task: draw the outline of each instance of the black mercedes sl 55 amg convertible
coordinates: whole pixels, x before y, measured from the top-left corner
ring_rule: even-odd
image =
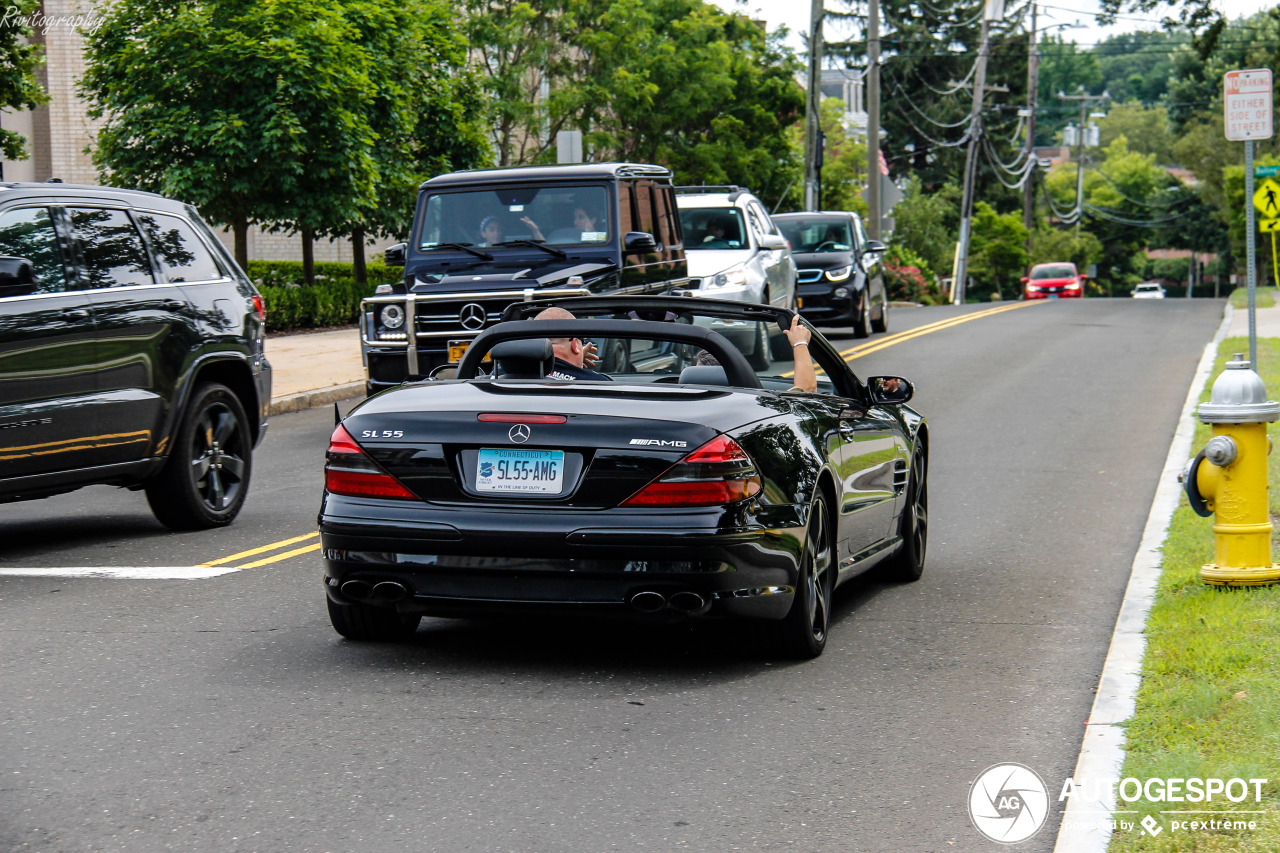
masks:
[[[475,338],[458,364],[369,398],[341,419],[330,440],[320,516],[328,609],[336,631],[353,640],[392,640],[412,635],[423,615],[600,614],[649,620],[732,618],[753,620],[770,654],[802,658],[819,656],[826,643],[833,589],[842,582],[873,567],[895,581],[916,581],[923,571],[927,537],[928,425],[908,404],[914,389],[903,377],[858,378],[834,347],[814,331],[806,347],[787,338],[795,312],[783,308],[678,296],[560,299],[560,319],[534,318],[552,304],[534,301],[512,305],[498,323]],[[583,351],[588,340],[609,357],[607,374],[565,367],[557,354]],[[795,353],[816,365],[816,391],[797,387]]]

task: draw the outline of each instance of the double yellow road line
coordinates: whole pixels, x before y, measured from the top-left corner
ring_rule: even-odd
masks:
[[[1033,300],[1002,305],[950,318],[863,343],[839,352],[847,363],[855,359],[930,333],[953,327],[968,322],[1036,304],[1042,304],[1048,300]]]
[[[319,532],[314,532],[261,546],[222,558],[201,563],[200,567],[213,567],[234,564],[234,568],[238,570],[250,569],[282,561],[300,555],[319,551],[321,547],[319,541],[310,542],[309,540],[318,540]],[[238,565],[241,560],[275,551],[302,542],[309,542],[308,544]]]

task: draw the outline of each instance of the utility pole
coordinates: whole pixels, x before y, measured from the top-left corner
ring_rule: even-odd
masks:
[[[1039,62],[1037,38],[1037,6],[1032,2],[1031,9],[1031,21],[1028,63],[1028,82],[1027,155],[1030,160],[1035,161],[1036,111],[1038,96],[1038,68]],[[1034,221],[1034,171],[1037,166],[1033,162],[1028,168],[1023,189],[1023,201],[1024,225],[1028,232],[1026,248],[1030,257]]]
[[[822,143],[820,118],[821,98],[821,70],[823,39],[824,0],[811,0],[811,22],[809,36],[809,59],[806,116],[806,142],[804,192],[804,206],[806,210],[818,210],[818,189],[819,149]]]
[[[990,27],[991,20],[1003,18],[1003,0],[986,0],[980,34],[979,51],[977,56],[973,91],[973,102],[968,131],[968,146],[964,176],[959,242],[957,250],[953,282],[953,304],[964,304],[967,286],[967,271],[972,215],[974,200],[978,146],[983,134],[981,115],[985,90],[986,69],[989,51]]]
[[[869,235],[871,239],[880,240],[882,219],[880,155],[879,137],[880,133],[880,85],[879,64],[880,48],[879,19],[880,15],[879,0],[868,0],[867,47],[867,66],[865,78],[867,98],[867,130],[868,180],[867,190]]]
[[[1097,141],[1089,141],[1088,136],[1092,129],[1086,126],[1088,102],[1109,99],[1109,93],[1105,91],[1099,95],[1091,95],[1084,93],[1069,96],[1059,92],[1059,98],[1063,100],[1076,100],[1080,102],[1080,122],[1077,132],[1076,147],[1077,177],[1076,236],[1078,241],[1083,217],[1084,148],[1087,144],[1098,145]]]

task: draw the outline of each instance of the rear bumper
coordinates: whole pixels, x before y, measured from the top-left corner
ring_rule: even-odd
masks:
[[[491,513],[459,513],[458,524],[369,521],[321,514],[320,525],[326,592],[334,601],[345,604],[357,602],[393,607],[404,613],[449,616],[488,613],[592,613],[641,618],[782,618],[792,606],[803,527],[732,531],[697,525],[697,519],[650,516],[647,528],[638,516],[610,517],[607,526],[588,526],[581,514],[554,519],[545,514],[505,515],[500,529],[484,525]],[[380,583],[392,584],[394,595],[374,596],[371,591]]]

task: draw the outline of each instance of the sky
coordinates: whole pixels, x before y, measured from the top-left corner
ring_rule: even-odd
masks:
[[[1163,16],[1160,12],[1127,14],[1118,17],[1117,24],[1110,27],[1099,27],[1094,19],[1098,6],[1097,0],[1048,0],[1039,4],[1038,27],[1042,29],[1056,25],[1065,25],[1058,30],[1068,41],[1073,40],[1082,46],[1090,46],[1110,35],[1146,29],[1157,29]],[[788,42],[798,53],[804,50],[800,34],[808,30],[810,3],[800,0],[714,0],[715,4],[729,11],[745,11],[753,17],[765,20],[770,31],[784,24],[793,32]],[[1219,0],[1215,5],[1226,17],[1234,19],[1275,5],[1276,0]],[[833,36],[829,30],[825,39],[830,41],[851,35],[852,31],[837,30]],[[827,9],[843,8],[838,0],[827,0]]]

